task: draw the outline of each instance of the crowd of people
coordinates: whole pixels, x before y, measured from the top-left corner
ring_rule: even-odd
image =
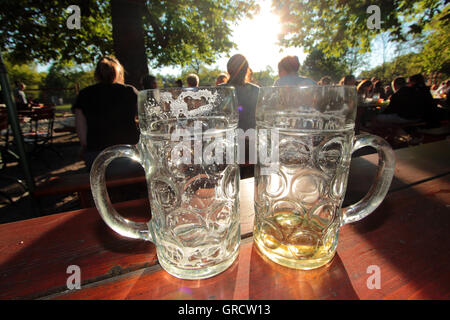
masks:
[[[118,144],[137,144],[139,133],[135,119],[137,115],[137,89],[124,83],[124,68],[117,59],[108,56],[100,59],[95,70],[95,77],[98,83],[81,90],[73,106],[76,119],[76,126],[83,152],[83,157],[89,169],[93,160],[104,148]],[[390,100],[389,105],[383,113],[377,116],[376,123],[383,123],[407,121],[414,121],[418,119],[433,120],[431,111],[434,101],[422,75],[414,75],[407,79],[400,77],[393,80],[391,85],[384,86],[380,80],[373,78],[358,81],[353,75],[346,75],[335,85],[329,76],[322,77],[317,83],[312,79],[299,75],[300,62],[297,56],[285,56],[278,64],[278,78],[273,85],[278,86],[342,85],[355,87],[361,100],[369,98]],[[255,110],[260,86],[252,82],[252,71],[246,58],[239,53],[230,58],[227,64],[227,72],[220,73],[217,77],[215,85],[220,86],[230,85],[235,87],[239,108],[239,128],[245,130],[255,127]],[[142,89],[156,89],[158,85],[155,77],[148,75],[142,78]],[[197,74],[189,74],[185,80],[188,87],[198,87],[201,82]],[[435,90],[448,95],[450,81],[446,81]],[[183,87],[183,82],[181,78],[176,82],[175,87]]]

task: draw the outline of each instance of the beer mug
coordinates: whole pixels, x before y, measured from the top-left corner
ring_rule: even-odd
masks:
[[[234,140],[234,133],[238,123],[237,102],[234,87],[214,87],[212,88],[186,88],[156,89],[141,91],[138,97],[138,110],[140,133],[140,140],[136,146],[124,145],[114,146],[104,150],[95,160],[90,174],[92,191],[96,206],[101,216],[107,225],[122,236],[150,241],[155,244],[160,265],[170,274],[181,279],[202,279],[214,276],[228,268],[237,257],[240,241],[239,196],[239,168],[236,155],[237,149]],[[112,160],[121,157],[128,157],[140,163],[145,171],[151,210],[151,220],[147,223],[137,223],[121,217],[112,206],[105,187],[105,169]]]
[[[255,212],[254,241],[258,249],[271,260],[284,266],[305,270],[317,268],[329,262],[335,254],[338,241],[339,228],[345,224],[357,221],[367,216],[377,208],[386,195],[393,177],[395,164],[395,156],[389,144],[380,137],[366,134],[354,137],[355,116],[357,109],[357,93],[355,88],[350,86],[314,86],[310,87],[268,87],[260,89],[256,112],[258,160],[255,169]],[[366,196],[359,202],[345,208],[341,208],[345,193],[352,152],[367,146],[375,148],[379,156],[379,164],[376,179]]]

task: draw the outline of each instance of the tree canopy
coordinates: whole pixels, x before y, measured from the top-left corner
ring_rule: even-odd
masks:
[[[345,54],[349,48],[358,48],[360,52],[370,51],[371,40],[381,32],[386,32],[390,40],[400,42],[409,40],[414,37],[423,34],[432,21],[434,17],[442,12],[448,0],[354,0],[350,1],[344,0],[279,0],[274,2],[276,11],[280,16],[283,24],[281,41],[284,46],[301,46],[310,52],[315,49],[323,51],[326,55],[341,56]],[[367,22],[371,15],[366,9],[375,4],[380,10],[381,26],[379,30],[369,28]]]
[[[79,63],[91,63],[100,55],[113,54],[113,30],[110,1],[90,0],[75,1],[71,0],[50,1],[32,0],[3,0],[0,15],[0,44],[9,52],[15,61],[27,61],[36,60],[42,62],[57,60],[73,61]],[[251,13],[255,7],[255,1],[227,0],[217,1],[211,0],[153,1],[141,1],[145,4],[142,19],[146,51],[149,61],[156,67],[171,65],[184,65],[196,58],[211,64],[216,55],[227,51],[235,45],[230,40],[231,31],[230,24]],[[73,4],[79,5],[81,12],[81,30],[70,29],[65,25],[72,12],[66,9]]]

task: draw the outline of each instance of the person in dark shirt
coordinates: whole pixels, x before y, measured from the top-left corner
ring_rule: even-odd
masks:
[[[422,74],[417,74],[412,76],[408,80],[408,86],[414,89],[416,93],[418,103],[420,103],[420,108],[422,113],[422,117],[427,123],[427,127],[438,127],[440,122],[439,117],[437,111],[437,107],[436,103],[433,98],[429,87],[425,84],[425,80]]]
[[[259,90],[259,86],[250,82],[251,71],[247,60],[242,54],[236,54],[230,58],[227,64],[227,70],[230,76],[227,84],[235,87],[236,94],[238,102],[239,118],[239,122],[238,127],[245,131],[249,129],[254,129],[256,125],[255,113]]]
[[[137,90],[132,86],[124,84],[124,69],[117,59],[113,57],[107,56],[100,59],[95,70],[95,77],[98,83],[85,88],[80,91],[73,106],[76,119],[76,127],[82,149],[81,154],[89,170],[97,155],[106,148],[114,145],[123,144],[136,144],[139,139],[139,131],[136,124],[137,108]]]
[[[391,97],[389,105],[383,113],[375,117],[375,121],[379,124],[402,124],[410,122],[416,122],[422,120],[424,114],[421,102],[415,89],[410,87],[406,86],[406,80],[402,77],[398,77],[392,81],[392,87],[394,91]]]
[[[235,89],[238,106],[239,115],[238,128],[243,130],[245,134],[249,129],[255,129],[256,125],[256,108],[259,92],[259,86],[250,82],[252,72],[249,66],[247,59],[241,54],[236,54],[230,58],[227,64],[227,69],[229,76],[228,82],[220,85],[233,86]],[[254,136],[245,136],[245,165],[241,165],[240,172],[241,179],[253,176],[254,171],[253,156],[249,154],[255,150],[255,143]]]
[[[156,79],[156,77],[151,75],[146,75],[142,77],[141,81],[142,87],[144,90],[153,89],[157,89],[158,87]]]

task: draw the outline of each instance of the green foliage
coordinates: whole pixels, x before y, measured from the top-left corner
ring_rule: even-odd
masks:
[[[54,99],[63,98],[67,102],[73,102],[76,94],[75,88],[76,84],[81,89],[95,83],[94,74],[93,70],[86,71],[77,67],[72,63],[54,63],[50,66],[49,71],[44,80],[42,87],[46,88],[45,93],[45,98],[55,101]]]
[[[369,79],[375,77],[381,80],[387,84],[391,82],[394,78],[401,76],[405,78],[412,75],[423,72],[423,68],[420,64],[419,59],[420,55],[415,53],[411,53],[399,57],[395,59],[391,62],[387,62],[384,66],[381,65],[369,70],[362,71],[359,76],[359,78],[364,79]]]
[[[22,82],[26,85],[27,89],[38,89],[42,81],[45,77],[45,74],[37,72],[37,65],[33,63],[27,64],[15,64],[11,63],[9,56],[5,55],[4,58],[4,62],[8,73],[11,89],[13,89],[16,87],[15,82]],[[33,99],[38,98],[39,94],[37,91],[31,91],[27,93],[28,98]]]
[[[331,57],[327,57],[324,52],[318,49],[315,49],[308,55],[301,66],[300,73],[305,76],[312,78],[316,81],[320,80],[324,76],[328,76],[333,80],[331,81],[337,82],[344,76],[348,73],[348,69],[346,63],[343,58]]]
[[[66,9],[75,2],[70,0],[52,1],[30,0],[2,0],[2,9],[0,13],[0,19],[2,23],[0,27],[0,45],[11,53],[12,62],[23,62],[35,60],[41,62],[57,61],[61,62],[68,61],[74,61],[78,63],[90,63],[99,55],[112,53],[112,33],[109,9],[109,4],[101,1],[87,0],[82,1],[81,10],[81,30],[70,30],[66,24],[71,12]]]
[[[436,16],[430,24],[428,30],[430,33],[427,37],[427,42],[425,43],[424,48],[420,56],[425,72],[429,73],[434,72],[441,72],[450,76],[450,7],[447,7],[442,13]]]
[[[183,68],[181,75],[175,79],[182,79],[184,87],[185,86],[187,85],[186,77],[191,73],[197,74],[198,77],[199,75],[199,79],[200,81],[199,86],[215,86],[216,80],[218,75],[224,71],[222,71],[216,68],[212,69],[208,69],[208,68],[204,66],[200,66],[198,69],[193,67],[194,66],[190,66],[184,69]]]
[[[100,55],[113,54],[113,42],[110,1],[90,0],[79,1],[81,12],[81,30],[69,30],[66,25],[67,20],[71,13],[66,10],[70,5],[75,4],[72,0],[47,1],[35,0],[2,0],[2,9],[0,13],[0,43],[11,55],[15,62],[20,62],[36,60],[42,62],[56,61],[60,62],[71,61],[78,63],[93,63]],[[156,67],[175,64],[185,65],[197,59],[207,63],[213,62],[216,55],[227,51],[235,45],[230,40],[231,31],[230,24],[258,9],[254,0],[247,1],[239,0],[203,0],[163,1],[141,0],[146,7],[143,13],[143,23],[145,35],[145,44],[149,61]]]
[[[311,53],[315,48],[322,51],[328,56],[342,56],[351,48],[357,48],[361,53],[370,51],[371,40],[381,32],[386,32],[390,40],[400,42],[405,41],[423,33],[434,17],[441,12],[447,0],[421,0],[417,1],[407,0],[354,0],[350,1],[342,0],[280,0],[274,1],[275,9],[280,15],[283,26],[281,41],[285,46],[301,46]],[[381,10],[381,30],[372,30],[368,28],[367,21],[370,16],[366,11],[370,5],[377,5]],[[409,27],[405,27],[405,22],[409,22]]]
[[[276,78],[276,75],[273,69],[269,66],[267,66],[266,69],[258,72],[254,72],[252,76],[252,82],[260,86],[272,86]]]
[[[383,66],[379,66],[371,70],[363,71],[360,76],[362,78],[369,78],[374,76],[388,82],[399,76],[407,77],[419,73],[426,75],[435,74],[440,74],[444,79],[450,76],[450,9],[448,6],[443,12],[435,16],[427,28],[428,33],[423,37],[425,42],[420,53],[411,53],[402,55],[387,63]]]

